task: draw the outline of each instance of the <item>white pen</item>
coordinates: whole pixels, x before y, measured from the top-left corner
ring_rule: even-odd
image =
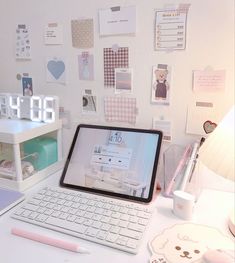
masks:
[[[40,234],[27,231],[23,229],[16,228],[12,228],[11,231],[12,234],[22,237],[39,242],[45,244],[57,247],[75,252],[82,253],[89,253],[89,251],[85,248],[81,247],[77,244],[72,242],[66,241],[60,239],[49,237],[45,235]]]
[[[180,190],[184,191],[188,180],[190,177],[191,171],[192,173],[193,165],[194,165],[197,154],[198,149],[199,145],[199,143],[195,142],[193,148],[192,152],[187,165],[186,170],[183,176],[180,188]]]

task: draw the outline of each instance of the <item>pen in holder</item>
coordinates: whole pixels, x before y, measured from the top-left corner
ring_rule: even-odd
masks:
[[[186,164],[191,152],[191,146],[189,145],[185,148],[181,146],[177,145],[172,145],[164,152],[163,156],[164,164],[164,184],[163,195],[167,197],[173,197],[173,192],[179,188],[181,181],[183,175],[185,171]]]
[[[178,190],[185,192],[187,192],[195,196],[196,201],[200,193],[200,181],[197,164],[198,150],[202,142],[195,142],[192,146],[191,144],[184,148],[177,145],[173,145],[168,148],[164,153],[164,184],[163,195],[167,197],[173,197],[173,191]]]
[[[194,147],[188,163],[187,166],[188,170],[188,174],[185,174],[184,177],[187,177],[183,180],[187,181],[183,184],[185,185],[181,185],[181,190],[183,190],[195,196],[195,201],[197,201],[201,191],[201,186],[202,178],[200,178],[200,175],[198,159],[198,153],[199,149],[205,140],[206,139],[202,137],[200,141],[201,142],[196,142],[194,143]]]

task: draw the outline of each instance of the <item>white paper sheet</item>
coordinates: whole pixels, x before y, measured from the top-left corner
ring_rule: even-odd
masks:
[[[111,7],[113,8],[99,10],[99,19],[100,35],[102,36],[109,35],[130,34],[135,34],[136,32],[136,6],[122,7],[117,6],[119,7]]]
[[[208,123],[212,126],[213,126],[217,125],[218,121],[218,117],[215,113],[214,108],[210,107],[204,107],[193,105],[188,106],[187,118],[186,133],[191,134],[193,134],[205,136],[207,135],[207,133],[204,128],[205,124]]]
[[[62,45],[63,43],[63,30],[62,25],[60,25],[56,23],[49,23],[45,28],[44,37],[44,41],[45,45]]]

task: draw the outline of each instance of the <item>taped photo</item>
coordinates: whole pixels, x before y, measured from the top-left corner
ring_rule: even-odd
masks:
[[[84,95],[83,93],[82,100],[82,112],[86,114],[87,113],[96,113],[97,111],[97,97],[91,94],[91,91],[90,94],[86,94],[88,93],[90,93],[86,91]]]
[[[132,73],[132,69],[128,68],[116,68],[115,71],[115,92],[116,94],[125,93],[132,93]]]

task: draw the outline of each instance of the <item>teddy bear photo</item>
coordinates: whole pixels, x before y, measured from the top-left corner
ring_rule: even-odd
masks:
[[[153,81],[152,86],[153,90],[152,95],[152,101],[155,102],[163,102],[164,104],[168,104],[169,102],[169,89],[170,87],[169,80],[168,80],[170,76],[168,66],[164,64],[158,64],[158,65],[153,67]]]

